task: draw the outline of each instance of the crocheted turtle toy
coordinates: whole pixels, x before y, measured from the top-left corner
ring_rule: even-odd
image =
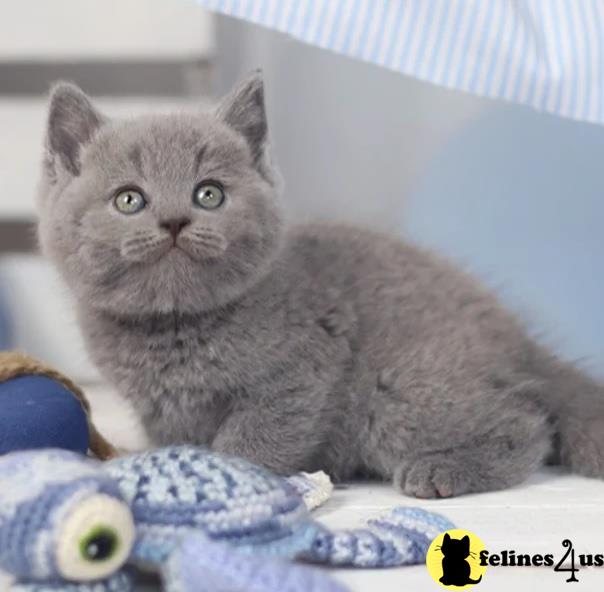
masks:
[[[294,559],[325,565],[381,567],[422,562],[432,538],[453,526],[443,517],[415,508],[397,508],[386,518],[370,521],[365,529],[333,532],[312,519],[294,481],[285,480],[245,461],[198,448],[184,446],[143,453],[102,464],[66,451],[50,450],[13,453],[0,458],[0,568],[16,576],[13,592],[120,592],[133,589],[132,566],[150,568],[160,573],[167,592],[336,592],[344,589],[324,572],[290,562]]]

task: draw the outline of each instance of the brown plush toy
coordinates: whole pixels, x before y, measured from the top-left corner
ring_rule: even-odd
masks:
[[[89,451],[101,460],[117,457],[117,451],[98,431],[92,422],[90,406],[82,390],[74,383],[56,370],[33,358],[17,352],[0,352],[0,455],[17,450],[44,448],[60,448],[85,453]]]

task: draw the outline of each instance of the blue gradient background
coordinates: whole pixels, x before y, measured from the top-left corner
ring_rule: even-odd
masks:
[[[602,259],[604,240],[604,128],[538,114],[528,109],[510,105],[500,105],[460,130],[433,159],[417,185],[401,217],[406,234],[453,257],[497,289],[505,301],[532,323],[533,329],[567,358],[582,359],[584,366],[604,377],[604,263]]]

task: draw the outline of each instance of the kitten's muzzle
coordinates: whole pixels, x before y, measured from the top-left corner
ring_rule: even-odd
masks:
[[[169,219],[164,221],[159,224],[160,228],[168,231],[174,240],[178,237],[182,230],[191,223],[191,219],[184,217],[180,218]]]

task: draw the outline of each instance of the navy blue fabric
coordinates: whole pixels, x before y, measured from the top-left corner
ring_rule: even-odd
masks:
[[[85,413],[80,403],[70,391],[60,383],[43,376],[23,376],[0,383],[0,455],[17,450],[44,448],[60,448],[82,453],[86,453],[89,445],[88,425]]]

